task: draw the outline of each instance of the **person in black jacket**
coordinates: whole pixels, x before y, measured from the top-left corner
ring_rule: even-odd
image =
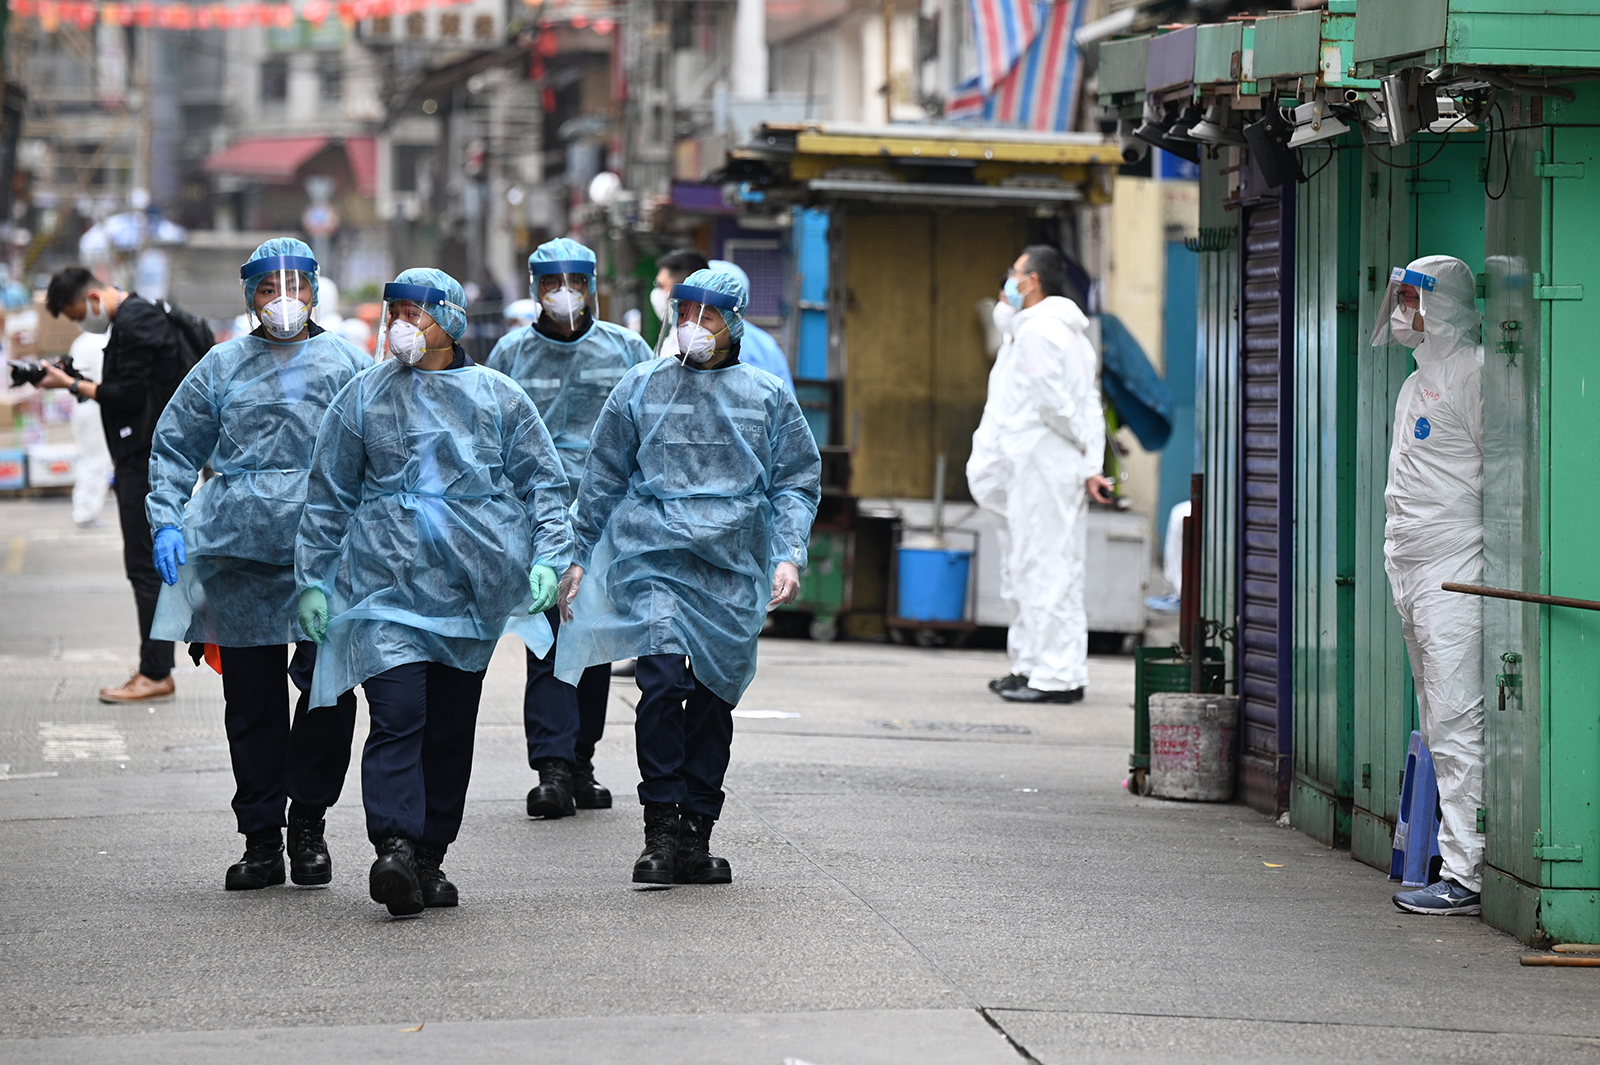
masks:
[[[62,388],[98,402],[108,446],[114,463],[114,487],[124,542],[124,566],[136,600],[141,642],[139,669],[125,684],[100,690],[100,702],[118,704],[170,699],[174,694],[172,641],[151,640],[150,634],[161,583],[153,562],[153,540],[145,511],[153,431],[158,419],[186,371],[166,312],[155,304],[100,281],[86,269],[73,266],[53,276],[46,293],[46,309],[55,317],[67,316],[88,333],[109,333],[100,383],[75,380],[57,367],[48,367],[41,387]]]

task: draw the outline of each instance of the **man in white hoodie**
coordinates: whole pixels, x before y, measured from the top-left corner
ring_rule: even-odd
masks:
[[[990,685],[1005,699],[1019,702],[1070,703],[1082,700],[1088,680],[1085,596],[1086,517],[1088,501],[1110,502],[1111,483],[1102,475],[1105,429],[1096,354],[1085,333],[1088,321],[1081,309],[1067,297],[1067,274],[1062,254],[1047,245],[1031,245],[1015,261],[1005,283],[1005,303],[997,306],[997,323],[1006,336],[990,375],[986,405],[967,466],[968,485],[976,503],[1002,517],[1001,592],[1017,613],[1007,637],[1012,674]],[[1008,325],[998,320],[1012,311]]]
[[[1371,344],[1394,343],[1413,349],[1417,368],[1404,382],[1397,401],[1386,490],[1385,564],[1413,672],[1422,736],[1434,760],[1440,801],[1441,880],[1422,889],[1397,893],[1393,901],[1403,911],[1428,915],[1479,914],[1485,839],[1477,824],[1477,811],[1484,803],[1484,736],[1483,615],[1481,598],[1441,591],[1443,582],[1481,584],[1483,577],[1483,426],[1480,378],[1483,360],[1473,271],[1462,261],[1446,256],[1426,256],[1394,271]]]

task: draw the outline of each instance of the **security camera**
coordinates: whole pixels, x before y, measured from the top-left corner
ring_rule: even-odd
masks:
[[[1199,163],[1199,144],[1187,136],[1187,126],[1199,121],[1200,115],[1198,108],[1182,111],[1175,105],[1164,108],[1159,107],[1151,100],[1147,99],[1142,119],[1132,132],[1134,137],[1152,146],[1194,163]],[[1182,137],[1173,135],[1174,126],[1181,120],[1186,123]]]
[[[1440,119],[1436,90],[1425,79],[1427,74],[1418,68],[1408,68],[1399,72],[1381,78],[1381,106],[1387,126],[1391,146],[1399,147],[1418,131],[1428,129]]]
[[[1150,145],[1134,135],[1135,119],[1121,119],[1118,124],[1117,136],[1120,153],[1125,164],[1136,164],[1148,156]]]

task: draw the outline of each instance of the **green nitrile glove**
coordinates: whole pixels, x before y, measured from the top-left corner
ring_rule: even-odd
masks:
[[[299,599],[298,614],[301,627],[307,637],[320,646],[325,639],[328,619],[328,604],[326,595],[318,588],[313,587],[302,590]]]
[[[541,564],[535,564],[530,571],[529,581],[532,598],[529,614],[545,613],[556,602],[558,587],[558,578],[554,568]]]

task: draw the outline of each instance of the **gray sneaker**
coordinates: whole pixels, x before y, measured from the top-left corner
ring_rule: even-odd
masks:
[[[1394,904],[1402,911],[1426,915],[1477,915],[1481,913],[1481,896],[1448,879],[1443,879],[1422,889],[1397,893],[1393,897]]]

